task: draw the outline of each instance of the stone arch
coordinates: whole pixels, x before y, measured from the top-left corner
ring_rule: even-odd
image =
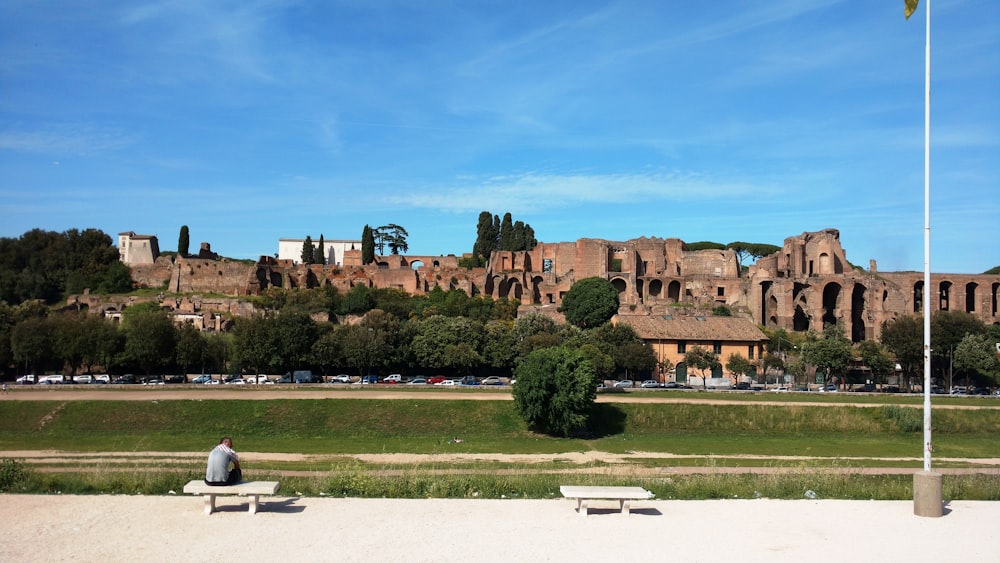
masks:
[[[974,282],[967,283],[965,288],[966,298],[965,311],[968,313],[975,313],[977,309],[976,304],[976,297],[978,286],[978,284]]]
[[[992,283],[991,300],[991,310],[993,317],[997,316],[998,312],[998,305],[1000,305],[1000,283]]]
[[[499,298],[512,298],[520,300],[523,292],[523,289],[520,282],[515,278],[509,278],[500,283],[499,290]]]
[[[819,256],[819,274],[827,274],[832,273],[831,262],[831,258],[829,254],[823,251]]]
[[[440,268],[440,261],[438,260],[433,260],[432,265],[433,268]]]
[[[654,279],[649,281],[648,288],[648,293],[650,298],[659,298],[663,290],[663,281],[658,279]]]
[[[796,304],[793,319],[793,330],[800,332],[809,330],[810,320],[803,307],[801,304]]]
[[[625,293],[628,289],[628,282],[624,279],[620,277],[616,277],[609,281],[611,281],[612,286],[618,291],[620,300],[621,300],[621,295]]]
[[[674,280],[669,283],[667,290],[667,298],[668,302],[672,303],[676,303],[680,302],[681,298],[681,286],[680,281]]]
[[[948,281],[942,281],[939,285],[939,310],[944,311],[950,310],[952,282]]]
[[[822,318],[822,326],[825,328],[830,325],[836,326],[838,319],[838,310],[839,310],[842,288],[839,283],[831,283],[824,287],[822,302],[823,313]]]
[[[865,321],[867,288],[861,284],[855,284],[852,292],[851,305],[851,338],[852,342],[859,342],[865,340],[867,327]]]
[[[531,288],[532,302],[535,304],[541,304],[542,302],[541,289],[540,289],[544,281],[543,276],[536,276],[531,279]]]
[[[777,300],[773,295],[773,281],[765,281],[760,283],[759,287],[760,291],[760,303],[761,307],[760,314],[760,319],[768,326],[775,326],[772,322],[776,323]]]
[[[418,270],[418,269],[423,267],[424,263],[420,260],[414,260],[414,261],[410,263],[409,267],[413,270]]]

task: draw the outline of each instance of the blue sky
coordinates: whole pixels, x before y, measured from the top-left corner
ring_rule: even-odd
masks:
[[[780,243],[803,232],[837,227],[849,261],[866,268],[873,257],[882,271],[923,270],[924,6],[907,22],[901,1],[796,0],[690,2],[490,1],[209,1],[47,2],[8,0],[0,6],[0,236],[16,237],[33,228],[59,231],[95,227],[113,236],[122,230],[159,235],[161,249],[174,250],[181,225],[189,225],[193,249],[204,240],[223,256],[249,258],[276,253],[278,238],[359,239],[364,225],[399,224],[408,230],[411,255],[460,254],[472,250],[478,214],[485,210],[529,223],[543,243],[590,237],[619,241],[645,236],[699,241]],[[934,2],[932,16],[932,271],[978,274],[1000,262],[1000,3],[953,0]]]

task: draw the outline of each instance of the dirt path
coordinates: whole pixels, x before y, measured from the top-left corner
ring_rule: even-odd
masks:
[[[396,389],[380,387],[346,385],[300,388],[293,386],[254,385],[234,386],[115,386],[37,386],[15,387],[3,400],[62,401],[77,400],[156,401],[169,400],[259,400],[288,399],[400,399],[494,401],[512,401],[509,389],[469,390]],[[701,392],[675,393],[637,390],[633,392],[598,394],[597,403],[665,403],[765,405],[833,407],[837,406],[868,407],[880,407],[889,403],[880,403],[785,401],[754,401],[740,402],[732,400],[707,398]],[[1000,409],[1000,400],[977,405],[933,404],[933,409]],[[903,407],[922,408],[922,404],[898,405]]]

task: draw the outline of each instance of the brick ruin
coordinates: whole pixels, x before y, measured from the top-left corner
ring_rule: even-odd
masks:
[[[924,294],[932,295],[931,311],[956,310],[968,312],[988,324],[999,323],[1000,275],[932,274],[930,292],[924,292],[922,272],[879,272],[873,259],[867,271],[849,264],[835,228],[788,237],[778,252],[760,259],[742,273],[734,250],[689,250],[682,239],[645,237],[621,242],[586,238],[574,242],[540,243],[531,251],[493,252],[485,268],[459,268],[457,256],[392,255],[377,257],[376,263],[362,267],[359,249],[346,252],[343,266],[303,265],[263,255],[254,265],[234,261],[191,258],[159,258],[155,264],[132,266],[134,279],[143,287],[161,287],[176,294],[205,292],[236,297],[259,294],[271,287],[294,288],[330,285],[345,293],[359,283],[374,288],[396,288],[412,294],[424,294],[437,286],[477,295],[518,300],[524,308],[556,309],[575,280],[596,276],[608,279],[618,289],[623,313],[652,315],[703,312],[721,304],[763,326],[791,331],[821,330],[828,324],[839,323],[853,342],[877,339],[882,321],[922,312]]]

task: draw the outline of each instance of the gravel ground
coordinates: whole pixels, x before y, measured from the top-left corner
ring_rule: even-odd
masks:
[[[1000,516],[1000,502],[955,501],[948,504],[942,518],[915,517],[911,501],[765,500],[679,501],[648,501],[636,503],[630,516],[620,514],[613,502],[582,518],[571,500],[424,500],[274,497],[266,499],[257,515],[248,515],[246,499],[220,496],[216,513],[205,516],[201,498],[180,495],[163,497],[0,495],[4,539],[0,546],[1,561],[299,561],[392,561],[396,562],[505,561],[823,561],[1000,562],[1000,554],[992,535]]]

